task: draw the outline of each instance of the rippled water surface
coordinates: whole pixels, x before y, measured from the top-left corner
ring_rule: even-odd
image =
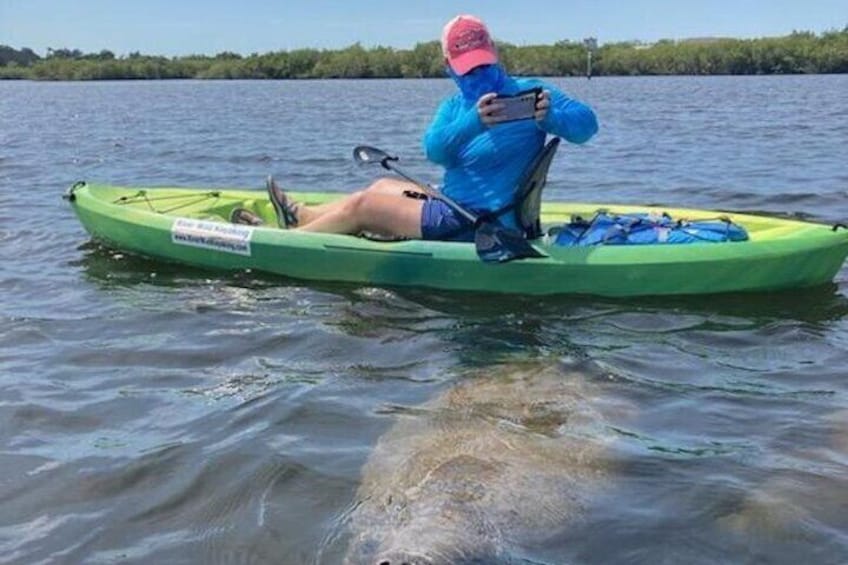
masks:
[[[399,152],[411,171],[437,180],[439,171],[422,158],[420,137],[439,99],[452,90],[449,81],[405,81],[0,83],[0,563],[340,563],[363,528],[384,537],[388,530],[359,519],[379,488],[418,493],[408,482],[426,461],[412,452],[438,439],[441,451],[464,450],[460,434],[477,431],[493,461],[520,472],[567,445],[542,482],[513,482],[522,503],[514,506],[515,532],[540,523],[531,540],[505,547],[521,563],[725,563],[729,562],[842,563],[848,561],[848,308],[845,270],[829,286],[777,294],[633,300],[502,297],[308,283],[270,277],[191,270],[104,249],[91,243],[60,194],[78,178],[119,184],[258,187],[270,172],[291,186],[348,192],[369,182],[373,173],[350,164],[350,149],[363,141]],[[547,199],[634,202],[767,212],[835,221],[848,219],[848,76],[555,80],[563,89],[596,107],[602,132],[585,147],[564,147],[552,167]],[[481,493],[481,517],[458,526],[471,533],[497,511]],[[446,472],[444,492],[461,494],[470,477]]]

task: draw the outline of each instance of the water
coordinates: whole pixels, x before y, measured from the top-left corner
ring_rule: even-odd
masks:
[[[421,157],[420,136],[449,81],[0,83],[0,460],[0,563],[339,563],[349,539],[346,524],[359,498],[360,471],[380,439],[401,418],[440,419],[427,405],[461,382],[522,370],[526,364],[557,368],[582,382],[604,419],[584,440],[603,447],[596,463],[606,471],[578,516],[522,555],[536,563],[589,562],[671,563],[782,562],[842,563],[848,560],[848,302],[845,269],[831,286],[777,294],[630,300],[480,296],[299,282],[262,276],[199,271],[128,256],[92,245],[60,195],[77,178],[126,185],[258,187],[270,172],[291,186],[347,192],[370,182],[374,171],[356,169],[349,158],[352,146],[365,142],[399,152],[413,173],[437,180],[439,171]],[[848,219],[848,76],[792,77],[624,78],[554,81],[597,108],[602,132],[585,147],[563,147],[552,168],[546,198],[753,210],[832,221]],[[534,430],[516,425],[515,435],[532,441]]]

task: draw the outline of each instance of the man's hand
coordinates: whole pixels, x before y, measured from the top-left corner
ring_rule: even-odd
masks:
[[[498,95],[495,93],[488,93],[481,96],[477,102],[477,109],[481,122],[488,127],[496,124],[502,121],[502,118],[497,115],[504,110],[504,105],[501,103],[494,100]]]
[[[550,92],[544,89],[537,99],[535,108],[536,110],[534,116],[536,121],[540,122],[545,119],[546,116],[550,107]]]

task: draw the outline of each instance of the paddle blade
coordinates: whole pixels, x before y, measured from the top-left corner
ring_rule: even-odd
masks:
[[[502,263],[517,259],[530,258],[540,258],[545,256],[533,247],[519,231],[511,230],[492,222],[483,222],[475,232],[475,247],[478,255],[482,261]]]
[[[360,165],[373,164],[382,164],[390,160],[397,160],[397,158],[391,156],[382,150],[371,146],[362,145],[354,148],[353,153],[353,157],[355,162]]]

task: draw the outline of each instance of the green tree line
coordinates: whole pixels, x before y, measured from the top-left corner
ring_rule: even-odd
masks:
[[[417,78],[445,76],[439,42],[418,43],[412,49],[397,49],[385,47],[363,48],[359,43],[337,50],[300,49],[245,56],[228,51],[212,56],[193,55],[170,58],[133,53],[119,57],[107,49],[96,53],[84,53],[77,49],[49,49],[43,58],[27,48],[18,50],[0,44],[0,78],[46,80],[180,79],[297,79],[320,78]],[[663,40],[653,44],[634,42],[607,43],[592,53],[592,69],[594,75],[714,75],[848,73],[848,29],[847,25],[843,30],[822,33],[798,32],[783,37],[748,39]],[[501,57],[510,72],[517,75],[548,76],[573,76],[585,74],[587,66],[587,51],[582,43],[565,40],[551,45],[518,46],[506,43],[498,44]]]

